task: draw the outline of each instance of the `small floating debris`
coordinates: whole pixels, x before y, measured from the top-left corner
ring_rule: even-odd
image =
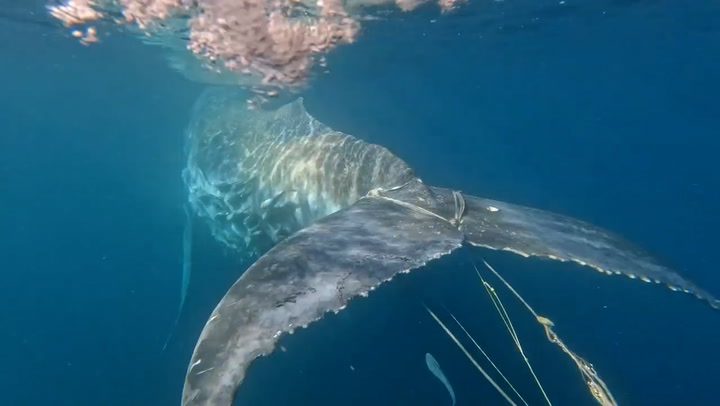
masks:
[[[443,372],[439,365],[437,361],[432,354],[426,353],[425,357],[426,363],[428,369],[446,388],[451,398],[453,406],[456,404],[456,399],[454,391],[449,381]]]

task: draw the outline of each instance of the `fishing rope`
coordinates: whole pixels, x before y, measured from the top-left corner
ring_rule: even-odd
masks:
[[[553,405],[549,398],[524,351],[516,331],[508,314],[503,304],[494,288],[484,279],[473,262],[474,268],[483,285],[496,308],[500,317],[505,324],[508,331],[539,389],[548,405]]]
[[[616,402],[605,382],[599,377],[592,364],[588,362],[568,348],[566,345],[553,330],[554,324],[550,319],[539,315],[533,309],[511,285],[487,262],[483,260],[484,265],[508,288],[536,319],[538,323],[542,325],[549,341],[555,344],[565,353],[569,356],[576,365],[584,380],[590,392],[599,404],[603,406],[618,406]]]
[[[510,382],[502,372],[496,365],[489,356],[469,333],[466,329],[454,315],[451,312],[450,315],[467,336],[480,352],[484,355],[486,359],[493,367],[496,371],[503,379],[507,384],[526,406],[528,406],[528,404],[522,396]]]
[[[455,212],[453,218],[449,219],[420,206],[387,196],[381,195],[381,193],[385,192],[398,190],[406,186],[410,182],[404,184],[387,189],[381,187],[370,190],[365,197],[379,198],[409,209],[415,212],[434,217],[443,221],[449,223],[455,227],[459,227],[462,222],[462,218],[465,212],[465,200],[460,192],[456,191],[453,191],[453,196],[455,208]]]
[[[425,306],[426,309],[431,316],[460,349],[471,362],[481,373],[485,378],[505,399],[510,405],[517,406],[517,405],[507,394],[477,362],[467,350],[441,320],[436,316],[434,312]]]

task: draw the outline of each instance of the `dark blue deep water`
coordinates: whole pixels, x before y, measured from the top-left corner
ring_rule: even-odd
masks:
[[[427,183],[570,215],[615,231],[651,251],[699,285],[719,296],[718,250],[720,236],[720,4],[715,1],[624,0],[472,1],[452,15],[441,16],[434,6],[368,23],[359,42],[330,55],[330,73],[317,77],[305,94],[308,111],[334,128],[384,145],[408,162]],[[47,18],[42,1],[1,0],[0,13],[0,349],[0,405],[178,405],[185,371],[200,331],[214,305],[248,265],[213,241],[205,226],[195,227],[193,275],[186,309],[167,351],[160,351],[176,313],[181,275],[183,133],[192,103],[203,88],[170,70],[160,54],[127,35],[107,35],[99,46],[83,47]],[[720,358],[720,313],[689,296],[621,277],[611,277],[574,265],[526,259],[509,254],[467,249],[399,278],[339,313],[280,341],[284,349],[256,362],[238,394],[241,405],[449,405],[446,389],[426,370],[424,354],[431,351],[454,387],[459,405],[502,404],[502,400],[425,313],[423,302],[440,312],[452,311],[493,355],[532,405],[543,402],[473,272],[471,263],[486,258],[543,314],[553,319],[567,344],[592,362],[622,405],[716,405]],[[505,290],[499,289],[514,318],[527,352],[555,405],[594,404],[570,361],[545,339],[541,330]]]

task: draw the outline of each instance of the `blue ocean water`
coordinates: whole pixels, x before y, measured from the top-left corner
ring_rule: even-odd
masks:
[[[720,294],[720,280],[715,259],[719,240],[720,174],[715,165],[720,145],[720,5],[709,0],[685,4],[663,0],[545,1],[471,2],[449,16],[431,7],[366,23],[359,42],[329,55],[330,73],[318,76],[304,95],[309,112],[336,129],[384,145],[408,162],[427,183],[570,215],[615,231],[646,248],[716,295]],[[104,36],[101,46],[83,47],[47,18],[43,2],[5,1],[0,14],[0,117],[0,221],[3,230],[0,323],[2,405],[178,405],[186,367],[199,333],[214,305],[248,265],[220,247],[203,227],[196,227],[192,281],[184,315],[166,352],[160,350],[173,321],[179,298],[184,191],[180,173],[184,165],[183,133],[192,103],[203,88],[170,70],[161,55],[127,35]],[[567,344],[593,363],[622,405],[717,404],[714,389],[720,364],[720,320],[717,312],[689,296],[619,277],[610,277],[576,266],[469,249],[398,279],[311,327],[281,340],[282,350],[256,362],[238,394],[241,404],[348,404],[439,405],[451,403],[443,386],[426,370],[424,353],[432,352],[454,387],[459,405],[502,404],[502,400],[425,313],[423,303],[439,311],[451,310],[489,350],[532,405],[543,402],[473,272],[471,264],[487,258],[543,314],[551,318]],[[574,368],[508,294],[504,296],[537,371],[555,404],[593,404]]]

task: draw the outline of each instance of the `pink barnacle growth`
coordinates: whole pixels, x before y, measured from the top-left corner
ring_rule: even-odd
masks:
[[[47,7],[52,16],[60,21],[67,27],[86,23],[98,20],[102,18],[103,14],[94,8],[95,4],[93,0],[70,0],[63,4]]]
[[[122,12],[126,21],[130,23],[134,23],[142,29],[149,28],[153,22],[166,19],[170,17],[176,11],[189,8],[188,0],[118,0],[123,8]]]
[[[438,3],[443,13],[449,12],[455,9],[460,3],[464,2],[464,0],[439,0]]]

